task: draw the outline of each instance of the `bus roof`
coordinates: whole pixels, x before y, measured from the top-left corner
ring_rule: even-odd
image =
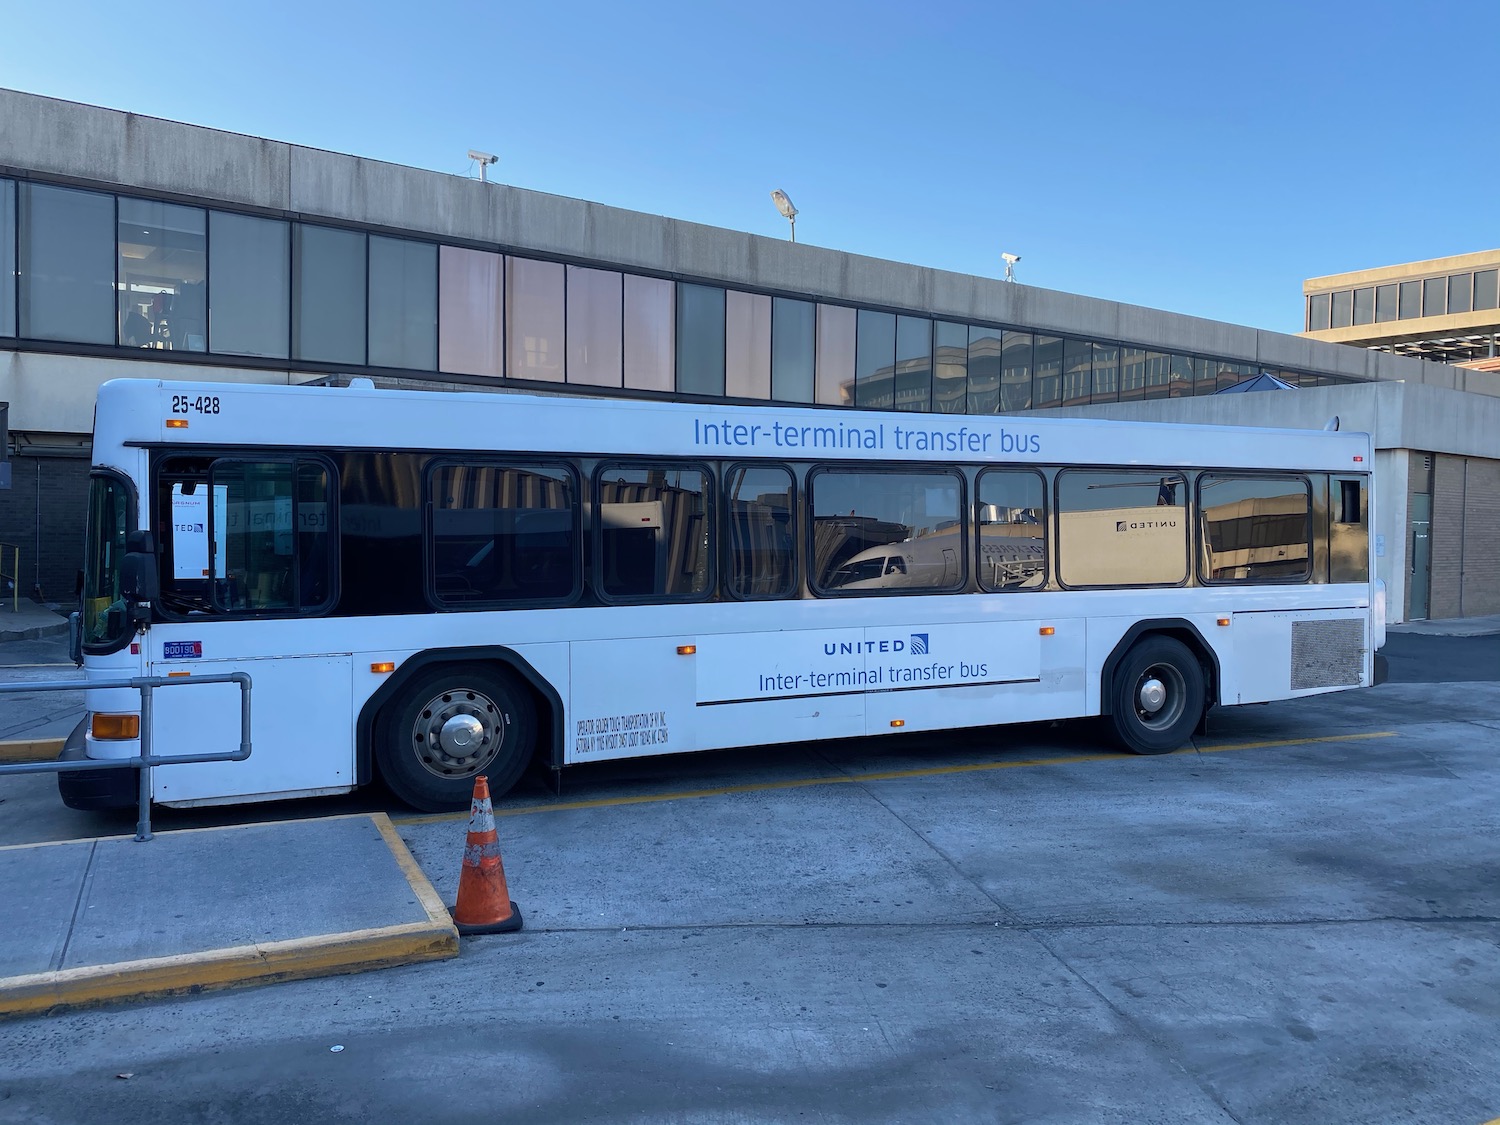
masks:
[[[217,446],[278,448],[488,451],[499,453],[659,456],[717,459],[833,460],[954,463],[1127,465],[1370,471],[1371,439],[1364,433],[1120,421],[1029,413],[1022,415],[959,415],[821,408],[777,403],[763,405],[701,404],[496,391],[394,390],[370,386],[324,387],[122,379],[101,385],[96,416],[95,459],[105,461],[107,450],[125,446]]]

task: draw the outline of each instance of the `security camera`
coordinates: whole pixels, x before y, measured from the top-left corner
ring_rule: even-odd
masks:
[[[1001,256],[1004,261],[1013,265],[1017,263],[1021,260],[1021,256],[1019,255],[1007,252],[1003,252]]]
[[[467,152],[469,158],[484,165],[492,165],[498,162],[498,156],[472,149]]]

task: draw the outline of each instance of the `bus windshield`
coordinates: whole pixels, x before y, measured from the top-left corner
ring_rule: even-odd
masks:
[[[127,482],[114,476],[94,475],[90,481],[89,513],[86,534],[84,580],[82,595],[83,642],[90,650],[113,650],[123,644],[130,630],[123,600],[120,594],[120,565],[126,551],[126,537],[129,529],[130,491]]]

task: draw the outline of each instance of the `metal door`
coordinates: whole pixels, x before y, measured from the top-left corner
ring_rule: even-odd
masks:
[[[1409,620],[1427,619],[1429,613],[1431,533],[1430,529],[1432,500],[1431,495],[1420,493],[1412,496],[1410,504],[1410,518],[1413,535],[1409,581]]]

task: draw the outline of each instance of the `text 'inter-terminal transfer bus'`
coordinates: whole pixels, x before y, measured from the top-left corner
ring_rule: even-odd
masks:
[[[1384,630],[1383,587],[1371,577],[1371,442],[1366,434],[1142,424],[1035,416],[986,417],[643,402],[497,393],[191,384],[121,379],[99,390],[81,622],[81,657],[91,680],[248,671],[253,681],[253,756],[245,761],[163,766],[152,771],[152,799],[175,807],[341,793],[380,777],[402,800],[429,811],[465,806],[480,772],[503,794],[534,758],[547,767],[681,751],[1104,715],[1126,749],[1155,754],[1183,746],[1210,707],[1291,698],[1372,684]],[[232,683],[158,696],[150,718],[156,754],[235,749],[240,711]],[[108,759],[138,754],[139,699],[132,689],[93,689],[66,756]],[[59,774],[64,800],[79,808],[133,802],[133,773],[103,769]]]

